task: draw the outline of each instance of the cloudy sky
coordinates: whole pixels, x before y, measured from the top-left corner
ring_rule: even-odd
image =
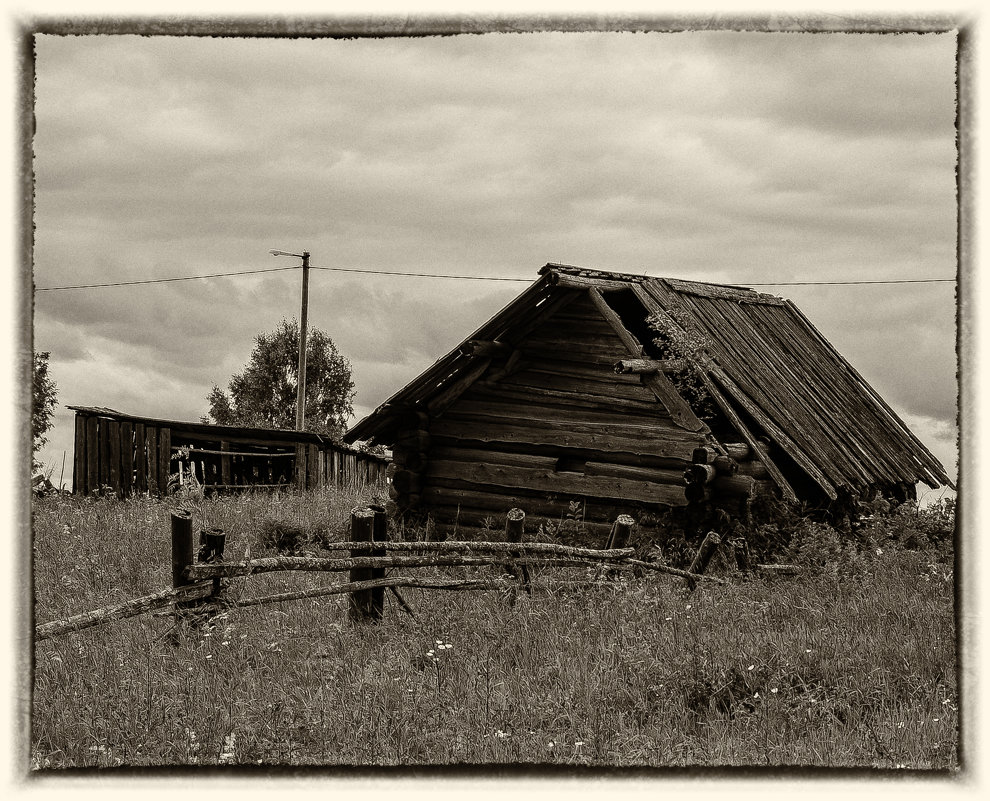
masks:
[[[310,286],[310,323],[328,332],[354,369],[356,421],[449,350],[522,290],[548,260],[627,272],[736,284],[954,278],[956,269],[955,34],[900,35],[689,32],[685,33],[551,33],[343,40],[41,35],[36,42],[35,350],[48,351],[61,405],[42,460],[71,481],[72,415],[63,404],[98,405],[141,416],[195,420],[207,411],[206,395],[246,365],[255,335],[299,314],[300,270],[117,287],[56,290],[47,288],[292,267],[297,261],[269,256],[270,248],[313,254]],[[951,282],[761,288],[792,299],[956,476],[955,286]],[[351,270],[517,278],[518,282],[387,276]]]

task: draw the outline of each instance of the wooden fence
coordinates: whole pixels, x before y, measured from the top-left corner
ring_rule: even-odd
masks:
[[[665,574],[684,580],[690,593],[701,580],[724,585],[725,579],[703,575],[721,540],[711,532],[705,539],[689,571],[635,558],[635,549],[626,546],[634,523],[631,517],[620,515],[602,549],[572,547],[549,543],[523,541],[525,512],[513,508],[506,516],[504,541],[472,542],[438,541],[416,542],[388,540],[388,518],[382,506],[368,506],[351,511],[351,540],[327,544],[329,557],[274,556],[236,562],[223,561],[226,534],[220,529],[201,529],[197,548],[191,512],[181,509],[171,513],[171,562],[172,588],[130,601],[35,626],[35,639],[39,641],[172,606],[175,619],[173,642],[179,642],[183,622],[208,619],[226,609],[340,594],[349,594],[348,615],[355,623],[382,619],[385,590],[392,592],[402,609],[415,618],[415,612],[398,591],[406,587],[434,590],[507,590],[513,600],[518,590],[533,591],[529,567],[598,567],[597,575],[607,580],[623,570]],[[270,572],[302,572],[348,573],[347,582],[267,596],[232,598],[227,589],[230,581]],[[778,575],[796,572],[796,567],[777,565],[749,565],[737,547],[733,550],[743,572],[763,571]],[[466,566],[494,568],[487,574],[464,579],[435,574],[435,569]],[[434,568],[432,577],[414,576],[412,570]],[[582,584],[594,580],[585,575]]]
[[[70,406],[75,412],[73,490],[74,494],[115,493],[119,498],[142,493],[165,494],[171,479],[182,483],[195,481],[207,491],[227,492],[251,488],[288,488],[309,489],[329,485],[369,484],[383,481],[388,460],[332,441],[309,432],[245,428],[134,417],[104,408]]]

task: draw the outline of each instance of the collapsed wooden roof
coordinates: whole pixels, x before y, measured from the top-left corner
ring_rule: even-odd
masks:
[[[660,315],[668,325],[700,336],[708,353],[701,371],[706,390],[735,429],[757,449],[756,429],[766,436],[832,499],[840,486],[859,488],[877,484],[926,482],[929,486],[952,485],[943,467],[854,368],[826,340],[791,301],[741,287],[591,270],[549,263],[541,269],[539,279],[481,327],[345,434],[344,441],[371,440],[388,444],[403,414],[414,408],[437,413],[484,372],[489,363],[475,343],[500,343],[515,347],[527,334],[580,294],[590,293],[606,318],[613,313],[600,300],[609,293],[624,291],[635,297],[642,324],[648,316]],[[687,429],[707,433],[707,429],[661,375],[652,388],[675,422]],[[633,338],[617,318],[613,322],[634,358],[647,354],[645,338]],[[794,492],[772,463],[774,478],[789,497]]]

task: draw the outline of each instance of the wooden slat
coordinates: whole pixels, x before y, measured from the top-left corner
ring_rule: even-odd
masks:
[[[133,494],[134,482],[134,458],[133,423],[125,421],[120,423],[120,470],[121,492],[122,496],[127,497]]]
[[[294,472],[294,484],[297,490],[302,491],[306,489],[307,459],[307,452],[305,443],[298,443],[295,447]]]
[[[220,444],[221,458],[221,483],[224,485],[229,485],[233,482],[231,477],[232,473],[231,455],[227,455],[232,450],[230,441],[222,440]]]
[[[99,488],[99,468],[100,458],[99,425],[97,417],[86,417],[86,430],[87,448],[86,453],[87,465],[86,469],[87,477],[85,491],[89,495]]]
[[[432,459],[427,467],[426,474],[427,480],[435,477],[462,480],[480,485],[515,489],[524,487],[551,493],[563,493],[669,505],[680,505],[684,501],[683,485],[654,483],[614,477],[588,476],[575,473],[558,473],[551,470],[524,467],[462,462]]]
[[[778,341],[798,360],[816,383],[820,395],[828,400],[832,409],[857,421],[857,426],[839,429],[856,454],[873,472],[876,480],[898,475],[902,481],[914,482],[932,466],[928,461],[934,459],[923,446],[918,451],[916,438],[882,400],[819,333],[813,329],[797,308],[788,301],[787,308],[791,315],[792,325],[774,331]]]
[[[699,420],[690,407],[678,393],[671,382],[661,373],[642,375],[642,383],[653,392],[664,406],[676,424],[690,431],[707,431],[707,426]],[[602,315],[613,327],[632,357],[639,358],[647,356],[641,343],[625,328],[616,312],[609,307],[598,290],[593,287],[588,290],[589,296]]]
[[[118,496],[122,496],[121,459],[120,423],[115,420],[106,420],[109,449],[108,484]]]
[[[542,351],[554,353],[566,353],[568,357],[576,360],[601,359],[614,363],[617,359],[626,358],[628,355],[622,343],[614,336],[594,335],[586,331],[581,338],[571,338],[554,333],[541,336],[529,336],[522,345],[525,351]]]
[[[87,456],[86,417],[77,412],[74,417],[74,440],[73,463],[73,475],[72,490],[73,494],[85,494],[87,490]]]
[[[627,288],[627,282],[620,280],[616,280],[594,277],[586,277],[558,271],[549,271],[548,275],[553,284],[561,288],[602,291],[620,291]]]
[[[147,469],[146,426],[142,423],[134,423],[134,459],[135,479],[134,490],[138,493],[143,493],[148,490]]]
[[[565,494],[554,496],[555,500],[548,500],[546,494],[523,490],[506,490],[493,487],[482,487],[462,481],[431,478],[431,484],[423,489],[421,496],[425,508],[444,507],[456,509],[458,505],[495,514],[504,515],[510,508],[522,508],[529,514],[559,521],[566,518],[570,511],[570,500],[576,500],[580,505],[578,509],[579,519],[601,522],[614,520],[618,514],[629,512],[633,504],[623,503],[612,503],[597,499],[590,499],[582,495],[573,496]]]
[[[106,419],[100,419],[98,433],[99,461],[99,473],[97,482],[93,489],[102,492],[104,486],[111,486],[110,471],[110,453],[109,430],[110,421]]]
[[[812,385],[802,376],[794,372],[793,366],[775,357],[772,347],[767,347],[760,331],[752,325],[752,320],[735,307],[721,310],[740,327],[745,326],[748,334],[732,340],[731,345],[743,362],[749,366],[749,370],[738,372],[745,385],[739,385],[752,400],[768,411],[795,442],[803,444],[805,453],[821,453],[823,457],[817,463],[834,484],[866,482],[869,476],[842,445],[835,433],[835,426],[822,425],[829,418],[824,408],[815,409],[815,395]],[[753,381],[749,375],[764,376],[763,380]],[[757,347],[757,343],[764,343],[764,348]]]
[[[524,341],[520,346],[523,358],[527,365],[555,364],[561,367],[581,367],[605,373],[612,370],[617,357],[613,354],[607,352],[595,353],[579,351],[575,349],[565,349],[561,347],[544,346],[537,342]]]
[[[306,486],[311,489],[317,488],[319,484],[318,459],[319,451],[318,447],[313,444],[307,445],[307,475]]]
[[[150,492],[157,494],[164,492],[164,488],[159,485],[158,478],[158,427],[151,425],[145,425],[146,478],[147,488]]]
[[[159,492],[163,495],[167,494],[169,480],[171,473],[171,459],[172,433],[170,428],[163,426],[158,428],[158,476]]]

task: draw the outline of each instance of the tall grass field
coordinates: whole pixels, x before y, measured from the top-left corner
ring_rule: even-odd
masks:
[[[722,564],[723,585],[703,581],[690,593],[682,579],[660,573],[604,575],[592,568],[536,568],[532,595],[404,589],[414,619],[387,593],[384,621],[372,625],[349,622],[346,594],[229,609],[204,626],[185,626],[176,640],[171,612],[138,616],[35,643],[31,711],[31,768],[44,774],[79,768],[494,765],[632,767],[788,766],[954,772],[960,764],[951,504],[920,511],[904,508],[869,521],[850,538],[818,523],[798,526],[780,558],[803,567],[800,575],[743,575]],[[346,538],[350,509],[369,502],[379,487],[292,494],[115,499],[51,496],[33,500],[33,585],[37,625],[170,587],[170,511],[181,504],[193,510],[194,526],[224,528],[227,560],[271,554],[272,521]],[[340,582],[339,574],[293,572],[234,579],[228,593],[246,598]],[[431,568],[434,576],[496,575],[497,568]]]

